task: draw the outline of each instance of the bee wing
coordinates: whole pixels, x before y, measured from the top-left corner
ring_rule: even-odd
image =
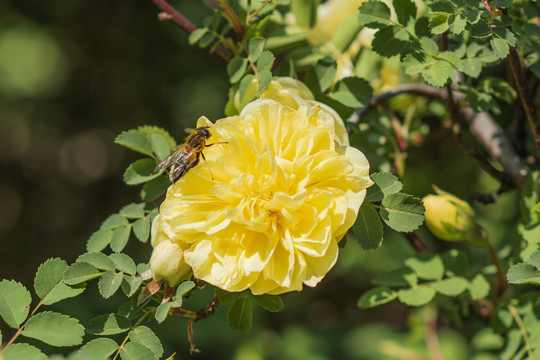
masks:
[[[158,164],[153,171],[152,174],[154,174],[163,169],[170,167],[175,161],[179,155],[179,154],[183,152],[184,147],[180,146]]]

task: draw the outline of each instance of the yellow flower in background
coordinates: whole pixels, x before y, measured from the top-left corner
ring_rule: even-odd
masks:
[[[486,242],[486,234],[484,230],[475,220],[475,215],[474,211],[468,203],[434,186],[434,189],[437,195],[429,195],[424,197],[423,201],[425,208],[425,223],[428,228],[434,235],[443,240],[455,242],[459,242],[464,240],[475,246],[483,246]]]
[[[322,4],[317,7],[317,18],[315,26],[308,32],[308,39],[312,44],[317,45],[323,44],[331,40],[338,27],[344,23],[349,17],[357,17],[359,13],[358,9],[365,0],[330,0]]]
[[[240,115],[219,120],[214,124],[204,117],[199,119],[197,127],[208,126],[212,136],[207,143],[229,142],[206,148],[204,152],[208,166],[202,162],[169,188],[153,232],[153,244],[168,241],[182,248],[185,262],[192,268],[194,276],[227,291],[242,291],[249,288],[255,294],[277,294],[302,289],[303,285],[315,286],[335,264],[338,254],[338,243],[355,221],[368,187],[372,184],[367,160],[361,151],[337,142],[331,114],[318,106],[300,105],[297,110],[272,100],[257,100],[245,106]]]
[[[332,116],[325,118],[327,126],[334,135],[335,139],[340,146],[348,145],[349,143],[347,131],[343,122],[339,115],[333,109],[327,105],[314,100],[314,96],[307,86],[300,81],[289,77],[274,77],[267,88],[257,97],[260,99],[269,99],[274,100],[282,104],[295,110],[298,110],[300,106],[306,106],[310,107],[315,106],[322,108]],[[246,100],[253,98],[258,92],[259,86],[257,79],[253,79],[242,100],[237,92],[235,96],[234,101],[236,107],[240,112],[242,109],[242,103]]]

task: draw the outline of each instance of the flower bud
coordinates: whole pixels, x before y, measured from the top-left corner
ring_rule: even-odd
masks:
[[[191,274],[191,267],[184,261],[184,251],[179,245],[168,240],[163,240],[156,245],[153,252],[150,261],[151,269],[154,280],[166,280],[171,287],[175,287],[181,282],[190,278]]]
[[[423,201],[425,208],[425,223],[428,228],[434,235],[443,240],[454,242],[459,242],[464,240],[475,246],[483,246],[486,242],[486,235],[485,231],[475,220],[475,215],[473,210],[468,203],[449,193],[445,192],[434,186],[435,191],[438,195],[429,195],[424,197]]]

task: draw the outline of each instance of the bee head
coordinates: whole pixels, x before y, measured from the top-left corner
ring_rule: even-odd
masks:
[[[206,127],[200,127],[196,130],[207,139],[211,137],[211,134],[209,130],[209,126],[204,126]]]

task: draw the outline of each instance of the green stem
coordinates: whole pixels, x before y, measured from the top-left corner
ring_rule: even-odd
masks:
[[[119,355],[121,350],[122,350],[129,339],[129,333],[128,333],[118,348],[118,349],[114,357],[113,356],[113,360],[117,359],[118,355]],[[147,316],[152,312],[148,311],[146,312],[145,312],[131,328],[131,330],[137,328],[144,319]]]
[[[238,40],[242,40],[245,30],[244,26],[242,25],[235,12],[229,4],[227,0],[218,0],[218,1],[229,17],[232,26],[237,36]]]
[[[21,334],[25,327],[26,322],[34,315],[43,303],[42,304],[42,299],[36,306],[27,318],[27,320],[19,327],[17,331],[9,341],[4,348],[4,349],[10,346]]]
[[[508,303],[507,307],[516,322],[517,323],[524,341],[526,350],[530,359],[534,359],[531,346],[529,340],[527,333],[526,328],[519,314],[514,306]]]
[[[258,14],[267,4],[268,6],[269,0],[265,0],[265,2],[257,9],[246,18],[246,24],[248,24],[252,18]]]

